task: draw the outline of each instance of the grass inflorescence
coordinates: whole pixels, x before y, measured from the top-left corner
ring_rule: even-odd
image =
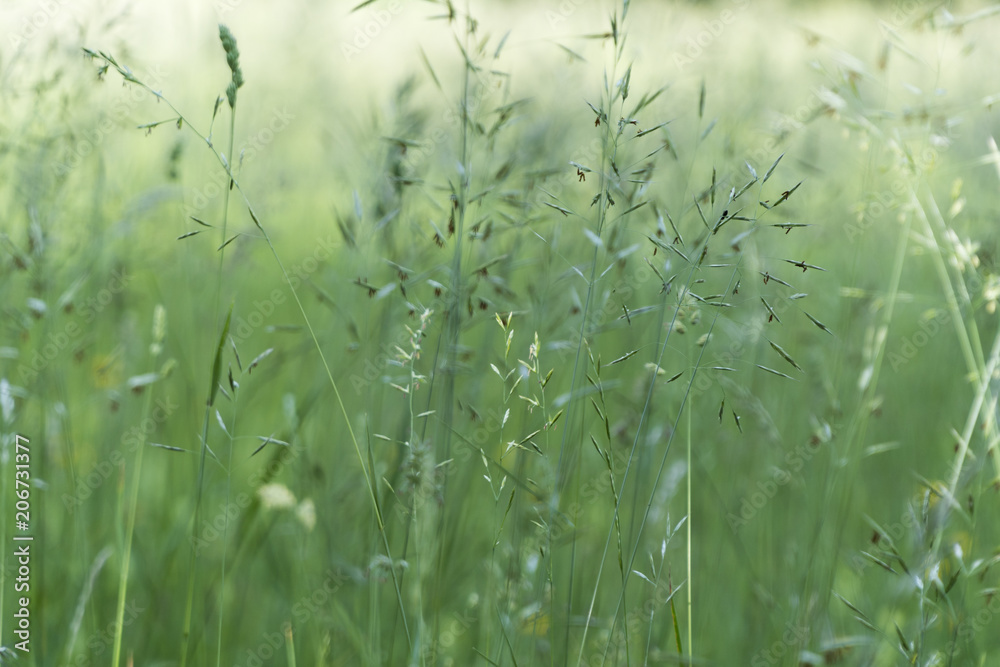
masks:
[[[797,9],[796,26],[778,10],[735,2],[695,9],[618,1],[499,12],[488,3],[442,1],[419,6],[365,1],[335,17],[352,47],[290,65],[327,26],[325,9],[294,25],[295,49],[262,43],[241,5],[211,33],[212,51],[193,64],[179,52],[168,70],[147,66],[139,44],[47,55],[67,72],[25,86],[22,67],[0,47],[11,114],[1,159],[10,223],[3,228],[5,322],[0,364],[4,507],[12,490],[11,434],[31,434],[38,533],[32,583],[34,664],[600,665],[695,664],[986,664],[997,649],[997,427],[1000,285],[990,204],[1000,155],[987,127],[997,94],[955,67],[982,65],[996,11],[943,6],[861,10],[849,19],[829,8]],[[13,654],[7,615],[0,623],[0,664]],[[15,565],[7,554],[3,590],[9,594]],[[189,65],[206,73],[180,80]]]

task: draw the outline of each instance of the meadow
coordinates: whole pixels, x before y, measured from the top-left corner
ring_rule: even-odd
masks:
[[[357,2],[92,4],[16,2],[0,10],[0,422],[0,665],[303,665],[994,665],[1000,652],[1000,545],[998,188],[996,6],[980,2],[792,3],[739,0],[711,2]]]

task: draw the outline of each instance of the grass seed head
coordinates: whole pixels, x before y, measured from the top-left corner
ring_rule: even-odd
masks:
[[[235,107],[237,90],[245,84],[239,62],[239,54],[236,39],[226,25],[220,24],[219,29],[220,40],[225,51],[228,65],[231,71],[231,81],[226,90],[227,98],[231,109]]]

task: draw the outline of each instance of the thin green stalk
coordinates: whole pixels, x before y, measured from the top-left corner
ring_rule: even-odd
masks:
[[[824,502],[825,506],[837,508],[836,519],[833,525],[832,545],[844,544],[843,536],[850,513],[845,510],[853,494],[853,487],[858,478],[857,469],[862,458],[862,451],[872,413],[870,407],[874,398],[877,394],[880,375],[886,348],[887,333],[892,321],[909,242],[911,218],[907,216],[900,237],[893,264],[885,312],[880,327],[882,333],[875,336],[875,349],[872,358],[872,373],[867,387],[862,394],[859,412],[852,420],[845,435],[847,451],[847,461],[850,466],[843,475],[845,483],[837,503],[831,497],[836,491],[832,485]],[[822,585],[814,587],[823,600],[814,609],[827,609],[836,575],[836,567],[831,567],[825,572],[816,576],[825,578]],[[818,527],[816,537],[818,541],[822,527]]]
[[[939,244],[930,220],[915,191],[911,189],[909,193],[911,206],[923,223],[928,237],[934,240],[938,252],[930,253],[945,293],[946,301],[968,371],[976,378],[985,363],[976,325],[973,319],[964,317],[959,306],[959,296],[955,291],[956,284],[961,291],[962,305],[968,305],[970,300],[964,284],[960,279],[952,280],[943,256],[943,251]],[[945,225],[935,204],[932,195],[928,192],[928,199],[933,212],[938,234],[944,234]],[[969,330],[965,327],[968,318]]]
[[[693,518],[692,509],[692,415],[693,407],[689,407],[687,411],[686,455],[687,473],[687,496],[686,500],[687,510],[686,530],[687,534],[686,554],[687,566],[687,607],[688,617],[687,640],[687,648],[689,660],[693,663],[693,612],[692,531]]]
[[[290,622],[285,628],[285,638],[287,663],[289,667],[296,667],[296,659],[294,647],[294,637],[292,628]]]
[[[635,456],[643,426],[645,425],[652,402],[652,398],[656,380],[656,373],[654,372],[650,381],[645,400],[624,472],[621,484],[623,491],[634,466]],[[682,303],[678,300],[678,305],[674,310],[662,344],[657,340],[657,349],[654,368],[661,368],[662,360],[668,346],[671,335],[675,328]],[[653,497],[651,492],[649,503],[644,513],[638,529],[626,572],[626,583],[638,550],[645,523],[652,505]],[[619,519],[619,508],[616,507],[604,546],[596,578],[598,583],[605,563],[614,525]],[[683,414],[701,360],[708,345],[705,345],[702,350],[681,404],[676,419],[679,420]],[[581,643],[581,657],[584,649],[589,622],[592,617],[599,584],[595,584],[593,592]],[[613,636],[614,627],[617,623],[618,616],[625,604],[625,591],[624,584],[616,608],[608,643],[606,647],[604,657],[606,661],[608,647],[610,647],[610,636]],[[668,440],[665,452],[652,486],[655,490],[665,465],[675,430]],[[741,253],[731,275],[727,293],[731,290],[738,276],[743,257]],[[681,289],[685,291],[693,284],[694,276],[699,264],[692,264],[687,277]],[[694,256],[700,257],[707,251],[712,235],[707,235]],[[693,156],[685,180],[685,195],[693,162]],[[719,315],[717,311],[709,330],[709,336],[713,330]],[[758,190],[757,202],[760,200],[760,192],[764,186],[762,181]],[[663,306],[665,312],[666,303],[666,293],[664,293]],[[635,481],[636,491],[638,493],[638,481]],[[663,323],[663,317],[661,313],[660,327]],[[690,521],[690,507],[687,520]],[[699,109],[699,119],[703,110]],[[690,460],[689,462],[688,474],[690,474]],[[756,208],[759,212],[759,202]]]
[[[228,543],[228,531],[230,520],[227,512],[223,528],[222,537],[223,550],[221,562],[221,576],[219,600],[219,607],[218,636],[216,662],[217,667],[221,667],[222,661],[223,632],[225,613],[224,599],[226,591]],[[229,438],[229,450],[227,460],[229,464],[227,468],[226,491],[226,507],[230,507],[232,480],[232,468],[234,439],[233,435],[236,431],[236,421],[239,395],[235,386],[230,386],[233,393],[233,421],[227,434]]]
[[[188,562],[188,577],[187,600],[184,610],[184,627],[181,644],[181,667],[187,666],[188,653],[191,637],[191,623],[194,607],[194,585],[197,573],[198,549],[195,538],[201,521],[201,508],[205,482],[205,467],[208,451],[208,426],[212,411],[212,398],[215,394],[215,385],[218,379],[215,367],[219,364],[222,341],[220,341],[211,373],[208,399],[205,403],[205,415],[202,421],[201,438],[201,451],[198,462],[198,476],[197,489],[195,494],[194,517],[191,527],[191,553]],[[219,258],[216,283],[214,312],[218,313],[222,298],[223,269],[225,265],[226,241],[229,219],[229,194],[232,188],[225,188],[222,203],[222,226],[220,239]],[[236,126],[236,107],[234,98],[229,106],[229,155],[232,157]],[[217,323],[214,341],[219,338],[219,329],[221,325]]]
[[[124,538],[124,546],[119,581],[119,592],[117,604],[115,630],[113,645],[112,667],[117,667],[120,663],[121,646],[124,629],[123,621],[137,507],[143,456],[146,444],[146,429],[140,429],[139,440],[137,445],[130,497],[126,531]],[[161,306],[157,306],[154,312],[153,342],[150,348],[150,368],[155,367],[165,333],[164,312]],[[142,424],[148,417],[152,404],[153,386],[147,388],[142,411]]]
[[[626,572],[630,573],[638,551],[643,530],[653,505],[655,491],[663,472],[676,433],[674,429],[669,437],[652,485],[649,498],[638,529]],[[648,415],[656,382],[656,373],[654,372],[649,384],[643,409],[629,455],[622,481],[623,490],[631,471],[643,426]],[[678,301],[662,344],[658,348],[654,368],[660,369],[680,312],[682,303]],[[707,342],[701,349],[677,413],[675,422],[679,421],[685,410],[701,363],[708,346]],[[738,278],[745,254],[743,251],[739,256],[733,268],[725,294],[731,293]],[[597,574],[598,582],[606,560],[611,537],[612,526],[609,528]],[[759,185],[753,219],[755,225],[760,215],[760,201],[764,183],[767,179],[766,175]],[[681,289],[687,291],[693,283],[695,273],[700,265],[693,263]],[[624,605],[625,593],[624,587],[618,601],[612,623],[611,634]],[[713,234],[707,234],[694,256],[701,257],[706,253]],[[690,498],[688,504],[688,573],[690,578],[690,519]],[[597,595],[597,585],[595,585],[587,618],[589,625]],[[719,317],[718,310],[713,317],[707,336],[711,338]],[[692,621],[689,608],[689,655],[691,655]],[[581,646],[581,657],[586,638],[587,628],[585,624]],[[689,412],[688,417],[688,439],[691,434],[691,416]],[[688,475],[691,475],[690,444],[689,444]],[[617,506],[612,521],[612,525],[619,519]],[[780,158],[771,166],[772,171]],[[692,596],[689,592],[689,603]],[[690,481],[688,491],[690,495]]]
[[[655,493],[663,473],[677,431],[674,428],[669,436],[655,476],[636,536],[636,540],[628,560],[626,572],[631,572],[641,541],[641,536],[654,503]],[[697,374],[709,345],[702,346],[694,365],[694,369],[689,380],[675,418],[675,424],[688,408],[688,401],[693,400],[692,393]],[[630,468],[642,424],[640,420],[633,446],[622,482],[623,487]],[[613,618],[611,632],[613,637],[614,627],[624,604],[624,588],[620,595]],[[651,401],[656,378],[654,373],[647,391],[646,404],[642,415],[646,415]],[[671,337],[667,334],[659,350],[656,367],[660,367]],[[610,528],[598,570],[597,580],[599,580],[606,558],[611,536]],[[733,272],[725,293],[731,293],[742,258],[742,254]],[[692,284],[696,267],[693,263],[683,289]],[[588,624],[592,615],[597,593],[597,585],[595,587],[588,615]],[[720,315],[717,311],[707,333],[710,338]],[[680,308],[680,306],[674,312],[669,331],[673,331]],[[587,629],[585,625],[581,647],[581,656]],[[707,236],[702,247],[706,247],[711,236]]]
[[[219,363],[219,355],[223,341],[220,341],[213,367],[209,395],[204,414],[198,475],[189,564],[188,590],[185,611],[182,646],[181,667],[185,667],[187,662],[193,606],[198,550],[195,538],[201,521],[202,503],[206,462],[208,447],[208,428],[217,378],[216,368]],[[222,219],[214,312],[218,313],[220,309],[222,287],[224,271],[224,262],[231,188],[227,187],[224,191]],[[230,162],[233,154],[236,114],[236,98],[235,90],[229,99],[230,115],[228,143]],[[231,85],[235,85],[238,67],[231,62],[233,81]],[[217,324],[215,340],[219,338],[219,325]],[[225,38],[220,25],[220,33],[225,44]],[[236,48],[233,41],[232,50]]]
[[[976,391],[960,436],[948,484],[946,502],[953,507],[956,503],[955,499],[971,440],[985,405],[995,405],[997,399],[990,387],[1000,362],[1000,330],[996,335],[989,360],[983,360],[983,353],[977,327],[971,313],[966,317],[961,313],[955,289],[957,285],[964,306],[971,306],[971,301],[960,273],[952,279],[944,260],[944,251],[939,245],[929,219],[915,192],[910,191],[911,203],[924,223],[928,237],[933,240],[938,252],[931,253],[935,263],[954,325],[971,375],[977,382]],[[939,554],[946,526],[945,522],[939,522],[935,530],[930,553]],[[943,235],[945,224],[931,194],[928,199],[937,227],[937,232]],[[924,645],[926,622],[921,622],[920,639],[914,654],[914,660],[920,655]],[[925,618],[923,609],[927,591],[923,586],[920,591],[921,620]],[[995,419],[987,419],[988,428],[995,431],[996,425]],[[994,462],[1000,471],[1000,463]]]
[[[985,401],[984,400],[990,389],[990,384],[1000,362],[1000,330],[994,339],[993,348],[989,359],[985,365],[971,406],[960,439],[948,485],[949,500],[954,500],[963,467],[968,454],[969,443],[972,437]],[[941,538],[940,528],[935,540],[935,548],[939,545]]]
[[[548,532],[548,557],[551,562],[553,549],[551,529],[557,508],[556,504],[563,501],[562,490],[571,473],[564,462],[568,455],[567,450],[573,423],[572,415],[580,370],[581,361],[597,278],[597,266],[600,250],[596,245],[592,254],[590,275],[587,281],[587,291],[581,314],[581,321],[569,392],[570,400],[566,406],[565,425],[561,439],[557,463],[556,490],[550,512],[550,528]],[[621,28],[617,15],[612,18],[614,39],[614,56],[609,78],[605,71],[605,90],[606,100],[603,105],[604,117],[601,151],[599,191],[596,203],[597,208],[596,235],[601,237],[607,217],[608,200],[610,183],[608,172],[617,154],[618,136],[613,134],[612,113],[614,102],[618,97],[622,97],[621,106],[623,110],[627,93],[620,96],[621,88],[615,88],[613,83],[620,63],[619,32]],[[563,648],[564,661],[569,659],[570,627],[567,616],[571,612],[574,590],[574,576],[578,534],[574,531],[571,537],[571,550],[565,606],[567,617],[564,629]],[[587,624],[585,622],[580,651],[581,659],[584,653],[589,615]],[[576,475],[573,491],[576,497],[579,493],[579,475]],[[581,458],[577,451],[575,457],[577,472],[581,463]],[[627,11],[627,1],[623,6],[621,17],[623,22]],[[610,544],[614,522],[607,538]],[[616,503],[615,514],[617,519],[618,507]],[[596,579],[600,579],[600,569]],[[556,602],[553,595],[552,604]],[[597,588],[595,583],[595,598]],[[594,600],[591,605],[592,612]]]
[[[453,422],[453,410],[458,348],[461,330],[462,258],[465,222],[472,176],[472,168],[470,162],[470,129],[469,125],[471,77],[472,69],[471,55],[473,20],[466,1],[464,42],[463,55],[463,75],[461,109],[461,140],[459,181],[451,214],[455,221],[455,246],[452,261],[451,284],[451,300],[446,319],[444,344],[446,364],[441,415],[445,428],[439,432],[443,443],[443,460],[450,460],[452,441],[450,427]],[[445,572],[447,517],[446,511],[441,511],[438,519],[437,536],[439,545],[435,577],[437,588],[441,587]],[[441,491],[442,502],[447,509],[449,476],[445,470]],[[438,636],[439,617],[435,610],[433,636]]]
[[[263,226],[239,180],[233,172],[229,161],[216,150],[210,138],[199,132],[173,104],[159,92],[140,80],[127,68],[120,65],[108,54],[83,49],[87,55],[101,60],[114,67],[125,80],[146,90],[175,113],[177,125],[184,125],[204,142],[227,173],[232,187],[239,193],[255,225],[261,233],[281,271],[284,281],[293,297],[321,361],[326,376],[333,390],[339,411],[343,418],[358,461],[361,466],[371,504],[376,517],[386,555],[391,554],[385,529],[383,517],[376,498],[372,481],[338,386],[333,377],[331,369],[290,275],[281,260],[266,230]],[[397,599],[403,618],[408,645],[411,641],[397,576],[393,568],[391,572]],[[191,603],[186,611],[185,627],[190,628]],[[207,412],[202,434],[207,433]],[[188,639],[186,633],[184,639],[185,654]],[[194,600],[192,587],[188,600]]]
[[[497,314],[496,319],[505,336],[504,341],[504,358],[503,375],[497,372],[501,382],[500,388],[502,401],[505,411],[499,427],[498,442],[501,464],[505,453],[504,444],[504,429],[506,425],[506,416],[509,412],[508,403],[513,392],[520,380],[519,375],[508,393],[507,386],[507,380],[516,369],[509,369],[509,352],[514,333],[512,326],[513,314],[505,323]],[[500,596],[494,574],[497,558],[497,547],[500,543],[500,534],[503,529],[505,514],[503,519],[497,519],[500,508],[499,502],[503,489],[503,481],[499,490],[494,490],[492,478],[488,480],[494,499],[492,516],[493,520],[492,541],[490,552],[489,570],[490,575],[487,581],[486,606],[495,606]],[[491,636],[486,636],[484,648],[484,654],[489,655],[491,651]],[[508,511],[514,500],[514,489],[512,489]],[[500,630],[503,633],[502,620],[498,619]],[[524,458],[519,455],[519,461]],[[498,653],[503,649],[498,649]]]
[[[974,410],[970,411],[969,419],[974,423],[982,408],[983,401],[988,397],[995,403],[996,399],[990,385],[990,380],[993,376],[984,357],[977,326],[972,315],[964,317],[959,305],[959,296],[964,307],[971,306],[971,299],[960,274],[952,278],[936,236],[944,234],[946,226],[930,192],[926,193],[932,215],[928,216],[916,193],[910,190],[910,203],[924,224],[928,238],[933,239],[938,252],[930,253],[944,291],[950,317],[954,326],[970,376],[979,382]],[[967,455],[971,431],[967,432],[959,446],[949,484],[949,492],[953,498],[956,492],[959,476]],[[1000,478],[1000,460],[993,456],[995,469]],[[990,428],[995,431],[997,422],[990,420]],[[936,224],[932,228],[931,219]]]
[[[263,235],[273,257],[278,265],[294,299],[319,356],[326,376],[333,390],[339,410],[344,419],[347,430],[363,473],[370,501],[375,514],[386,555],[391,559],[391,552],[388,542],[383,516],[376,498],[370,472],[367,467],[336,381],[334,380],[331,369],[302,303],[301,299],[268,234],[260,222],[249,201],[238,182],[234,182],[236,189],[240,192],[253,220]],[[391,575],[403,620],[408,646],[413,647],[404,609],[398,579],[394,568],[390,568]]]
[[[418,618],[417,635],[419,648],[426,636],[426,622],[424,616],[424,606],[422,582],[424,578],[423,570],[425,566],[422,549],[424,538],[420,522],[423,514],[417,515],[422,509],[420,497],[423,492],[423,486],[429,481],[421,478],[414,485],[411,507],[411,522],[414,527],[416,587]],[[407,386],[407,405],[409,416],[408,432],[409,440],[407,444],[417,469],[424,473],[423,462],[418,458],[423,455],[414,446],[416,413],[414,399],[418,384],[422,378],[417,373],[416,362],[419,357],[421,339],[424,327],[422,325],[418,331],[411,331],[411,348],[408,354],[409,370],[409,382]],[[424,651],[420,649],[420,662],[424,664],[426,656]],[[423,325],[430,311],[425,311],[421,318]],[[390,555],[390,569],[395,569]]]

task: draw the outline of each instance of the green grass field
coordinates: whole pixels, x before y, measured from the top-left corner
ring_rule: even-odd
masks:
[[[249,4],[228,0],[212,4],[16,3],[0,11],[0,304],[0,475],[0,663],[37,666],[296,665],[996,665],[1000,651],[1000,546],[998,185],[996,5],[972,2],[820,3],[409,2]]]

